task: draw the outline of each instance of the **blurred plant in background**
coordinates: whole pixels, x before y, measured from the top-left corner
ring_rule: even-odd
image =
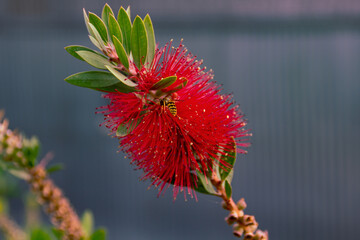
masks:
[[[91,212],[85,212],[81,222],[78,216],[72,208],[68,200],[50,178],[49,174],[60,169],[60,165],[56,165],[46,168],[46,164],[51,159],[51,154],[47,154],[41,161],[38,161],[39,150],[40,146],[39,141],[34,137],[29,139],[18,132],[8,128],[10,122],[6,119],[3,119],[3,111],[0,114],[0,165],[1,169],[0,174],[0,230],[8,240],[24,240],[28,239],[35,240],[66,239],[72,240],[77,239],[83,239],[100,240],[105,239],[105,229],[99,229],[93,233],[93,218]],[[7,198],[16,192],[17,186],[14,178],[5,173],[9,173],[14,176],[27,182],[31,188],[31,194],[24,190],[25,194],[20,195],[25,199],[25,207],[26,219],[24,227],[20,227],[9,215],[9,210]],[[41,220],[39,209],[40,204],[49,216],[54,228],[47,227]]]

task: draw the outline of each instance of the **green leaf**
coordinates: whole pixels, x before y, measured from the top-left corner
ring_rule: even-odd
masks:
[[[116,92],[129,93],[137,91],[136,89],[132,88],[129,87],[120,82],[116,84],[108,87],[103,87],[91,88],[89,88],[97,91],[106,92]]]
[[[113,43],[114,41],[114,36],[121,42],[123,42],[123,39],[121,29],[117,21],[113,15],[109,15],[109,35],[111,38]]]
[[[196,171],[197,173],[197,187],[194,186],[194,190],[196,191],[204,194],[217,195],[217,194],[212,185],[209,178],[206,178],[201,172],[197,171]],[[193,177],[194,180],[196,177],[194,176]]]
[[[101,37],[98,31],[93,24],[89,23],[89,26],[93,34],[93,36],[89,36],[89,37],[93,44],[99,48],[100,50],[105,51],[106,49],[104,42]]]
[[[114,14],[110,6],[106,3],[103,8],[102,15],[102,17],[101,17],[106,27],[109,28],[109,21],[108,23],[109,17],[110,15],[114,15]]]
[[[76,52],[79,51],[87,51],[98,54],[99,55],[103,55],[89,48],[82,46],[76,45],[72,45],[70,46],[65,47],[65,50],[70,54],[76,58],[80,60],[85,61],[84,59],[79,56]]]
[[[138,126],[142,119],[143,118],[138,118],[136,122],[136,119],[132,119],[126,123],[122,124],[120,124],[116,132],[116,136],[119,137],[123,137],[129,134]]]
[[[118,14],[118,22],[122,32],[123,38],[123,44],[125,49],[128,54],[130,54],[130,47],[131,37],[132,27],[130,17],[123,7],[121,7]]]
[[[234,169],[232,169],[226,178],[226,179],[230,184],[232,181],[234,173]]]
[[[227,166],[223,165],[224,164],[219,163],[219,174],[222,181],[223,181],[228,177],[232,170],[234,166],[236,159],[236,143],[234,137],[228,147],[230,150],[227,151],[225,150],[224,149],[224,153],[221,157],[222,161],[226,162],[227,164]],[[229,182],[231,182],[232,176],[231,177],[231,178]]]
[[[124,75],[111,66],[110,65],[106,65],[106,68],[118,79],[124,84],[130,87],[136,87],[137,85],[137,84],[133,82]]]
[[[89,23],[89,19],[85,9],[83,7],[83,14],[85,23],[88,31],[91,37],[92,35],[94,38],[94,34],[91,28],[90,27]]]
[[[34,229],[31,233],[31,238],[29,239],[34,240],[51,240],[51,236],[45,231],[41,229]]]
[[[106,238],[106,230],[101,228],[97,230],[90,236],[90,240],[105,240]]]
[[[8,210],[9,208],[7,199],[0,195],[0,215],[3,215],[8,213]]]
[[[95,14],[91,12],[90,11],[88,18],[89,18],[89,22],[94,26],[99,33],[104,43],[108,42],[108,35],[106,27],[103,21]]]
[[[226,179],[225,181],[225,190],[227,198],[230,199],[232,194],[232,188],[230,184]]]
[[[153,90],[162,89],[172,85],[176,80],[177,78],[177,76],[171,76],[164,78],[159,81],[153,85],[150,89],[151,90]]]
[[[51,229],[53,234],[56,238],[58,240],[62,240],[64,235],[64,232],[61,230],[54,228]]]
[[[35,137],[29,138],[31,139],[24,138],[22,143],[23,145],[22,151],[24,155],[27,160],[27,163],[28,167],[32,167],[35,166],[36,160],[38,156],[40,149],[40,144],[39,140]]]
[[[61,163],[57,163],[59,164],[56,164],[49,166],[46,170],[48,174],[52,174],[53,173],[64,169],[64,165]]]
[[[94,218],[92,212],[89,210],[87,210],[83,213],[81,221],[82,228],[85,234],[86,239],[87,238],[90,237],[93,231],[94,223]]]
[[[120,61],[124,66],[125,68],[129,69],[129,62],[128,57],[125,50],[123,46],[116,36],[113,36],[113,40],[114,46]]]
[[[110,92],[115,92],[117,89],[119,92],[128,93],[136,91],[135,87],[130,87],[121,82],[121,81],[112,74],[108,72],[96,71],[90,71],[86,72],[82,72],[74,74],[64,79],[69,83],[77,86],[89,88],[94,90]]]
[[[89,35],[89,38],[93,44],[94,45],[99,49],[102,50],[102,48],[98,41],[93,37],[94,36]]]
[[[111,64],[107,58],[99,54],[88,51],[81,50],[75,52],[88,63],[94,67],[101,69],[108,69],[104,66]]]
[[[131,20],[131,10],[129,5],[126,10],[126,12],[128,15]]]
[[[114,76],[111,73],[99,71],[89,71],[87,72],[82,72],[74,74],[66,78],[65,81],[66,81],[71,84],[82,87],[93,88],[104,87],[108,87],[115,84],[119,82],[119,80]]]
[[[171,90],[166,92],[167,94],[171,94],[180,90],[186,86],[188,82],[189,81],[185,78],[183,77],[179,79],[184,81],[176,87]]]
[[[139,68],[141,67],[141,63],[144,63],[146,59],[147,53],[147,35],[144,23],[141,18],[138,15],[133,22],[133,27],[131,33],[131,50],[134,61],[137,67]]]
[[[147,63],[151,64],[154,57],[155,53],[156,44],[154,31],[152,22],[150,17],[149,14],[147,14],[144,20],[144,24],[146,29],[148,40],[148,44],[147,55],[145,63]]]

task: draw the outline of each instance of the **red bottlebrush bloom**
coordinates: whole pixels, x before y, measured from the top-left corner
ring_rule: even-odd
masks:
[[[235,139],[238,147],[245,147],[249,145],[244,137],[249,136],[248,131],[243,129],[246,124],[237,106],[232,103],[231,95],[220,95],[220,87],[213,80],[212,71],[205,71],[201,61],[197,61],[195,56],[191,55],[181,43],[179,47],[173,48],[170,43],[161,49],[157,49],[152,64],[144,64],[133,79],[138,83],[138,92],[132,93],[108,93],[104,97],[110,99],[110,104],[100,108],[105,116],[105,124],[115,134],[119,126],[127,125],[130,131],[127,135],[119,137],[121,148],[144,173],[143,179],[151,179],[154,186],[159,187],[160,193],[170,185],[174,185],[173,195],[175,199],[179,191],[187,187],[187,192],[192,195],[192,189],[196,187],[193,173],[197,170],[203,172],[211,171],[215,160],[220,154],[227,150],[230,143]],[[170,76],[177,76],[176,81],[170,86],[160,92],[152,89],[153,85],[159,81]],[[245,151],[238,148],[238,152],[245,153]]]

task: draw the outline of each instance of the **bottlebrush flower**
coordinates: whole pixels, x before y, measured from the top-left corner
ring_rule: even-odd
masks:
[[[109,104],[98,109],[98,113],[104,114],[104,123],[119,140],[121,149],[132,159],[132,163],[144,171],[143,180],[152,180],[151,184],[159,189],[159,195],[172,184],[174,200],[182,190],[186,200],[186,193],[196,197],[195,191],[206,194],[214,195],[223,199],[223,207],[231,213],[226,219],[230,225],[234,224],[234,235],[238,237],[244,235],[246,239],[269,239],[266,232],[256,231],[257,223],[252,215],[244,215],[245,203],[238,205],[233,201],[231,183],[233,176],[236,153],[247,153],[243,148],[249,146],[247,138],[250,134],[244,127],[246,123],[238,107],[233,101],[231,95],[220,94],[221,88],[213,80],[212,70],[208,71],[181,43],[174,49],[171,42],[159,49],[156,43],[152,22],[148,14],[143,19],[137,15],[132,23],[130,9],[120,8],[117,17],[107,3],[102,10],[101,18],[93,13],[84,11],[84,17],[91,41],[102,53],[83,46],[68,46],[65,50],[78,59],[84,61],[96,68],[109,71],[90,71],[73,74],[64,80],[74,85],[104,92],[104,98],[109,99]],[[244,216],[252,221],[244,225]]]
[[[226,163],[223,159],[234,138],[238,147],[245,147],[249,145],[243,137],[249,136],[248,131],[243,129],[246,124],[237,106],[233,104],[231,95],[221,95],[219,85],[212,81],[213,77],[212,71],[206,71],[206,67],[191,54],[187,50],[182,43],[176,48],[172,48],[172,43],[168,43],[165,47],[156,50],[155,56],[151,64],[144,63],[138,70],[138,74],[131,79],[138,83],[137,92],[130,93],[114,92],[109,93],[103,96],[111,101],[108,105],[100,108],[105,117],[105,124],[115,136],[118,130],[125,128],[125,134],[118,135],[121,148],[144,173],[143,180],[152,179],[152,184],[160,189],[159,194],[171,184],[174,185],[173,195],[175,199],[178,193],[186,188],[187,192],[192,196],[192,189],[196,187],[196,170],[205,174],[212,171],[216,159],[226,167]],[[170,85],[160,90],[153,87],[163,79],[171,78],[176,75],[176,80]],[[245,153],[244,149],[238,148],[238,152]],[[169,103],[175,108],[175,112],[171,108]]]
[[[138,168],[144,171],[143,180],[151,179],[153,185],[160,188],[160,193],[170,185],[174,185],[174,199],[179,192],[187,188],[187,192],[192,195],[192,189],[199,190],[198,176],[209,176],[220,163],[222,169],[215,172],[231,172],[235,159],[234,139],[238,147],[246,147],[249,145],[244,138],[250,134],[243,128],[246,124],[237,106],[233,104],[231,95],[221,95],[219,86],[213,81],[212,71],[208,71],[182,44],[175,48],[169,43],[162,48],[157,48],[152,22],[148,14],[143,20],[137,15],[131,25],[130,9],[120,8],[117,19],[109,6],[105,5],[101,18],[94,14],[84,12],[84,17],[91,41],[101,50],[102,54],[82,46],[70,46],[65,49],[75,57],[97,68],[110,71],[91,71],[74,74],[65,80],[72,84],[108,93],[104,97],[111,101],[108,105],[100,108],[99,112],[105,115],[105,124],[119,140],[121,148]],[[225,181],[228,174],[223,174],[221,180]],[[246,153],[241,148],[237,152]]]

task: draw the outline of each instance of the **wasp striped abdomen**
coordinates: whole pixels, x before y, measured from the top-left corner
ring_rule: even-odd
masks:
[[[177,115],[177,109],[174,101],[170,101],[160,100],[160,105],[165,108],[166,107],[167,107],[172,115],[175,116]]]
[[[177,109],[175,104],[176,103],[172,101],[168,101],[166,104],[166,105],[168,108],[170,112],[173,116],[176,116],[177,114]]]

